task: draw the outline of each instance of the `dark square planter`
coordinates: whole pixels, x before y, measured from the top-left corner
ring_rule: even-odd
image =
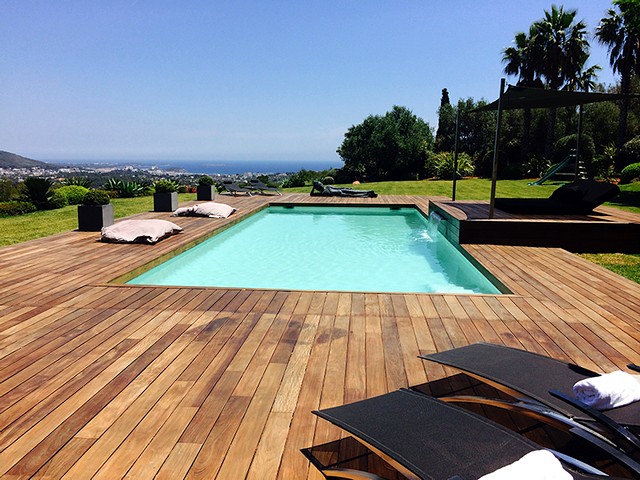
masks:
[[[206,201],[210,201],[214,199],[215,195],[215,186],[211,185],[198,185],[197,188],[197,200],[201,201],[202,200]]]
[[[114,222],[114,208],[113,204],[108,204],[104,205],[78,205],[78,229],[81,231],[99,231],[104,227],[112,225]]]
[[[175,211],[178,207],[178,192],[173,192],[169,193],[154,193],[154,211],[159,212],[171,212]]]

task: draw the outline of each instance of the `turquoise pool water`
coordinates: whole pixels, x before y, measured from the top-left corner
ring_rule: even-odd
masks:
[[[343,207],[276,207],[272,206],[139,276],[127,282],[131,284],[257,288],[292,290],[314,290],[384,292],[492,293],[501,292],[434,228],[430,228],[427,219],[413,208]]]

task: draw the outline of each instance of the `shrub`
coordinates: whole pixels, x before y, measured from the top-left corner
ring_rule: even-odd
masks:
[[[106,190],[116,191],[118,197],[123,198],[131,198],[145,195],[145,189],[144,185],[134,181],[125,181],[115,178],[111,178],[105,183],[104,188]]]
[[[640,178],[640,163],[634,163],[627,166],[622,170],[620,180],[621,183],[630,183],[634,181],[638,181]]]
[[[202,175],[198,180],[198,185],[201,186],[211,186],[215,184],[215,183],[214,179],[210,176],[206,175]]]
[[[302,187],[308,184],[310,184],[314,181],[327,175],[324,173],[320,173],[315,171],[302,169],[300,171],[291,175],[283,182],[282,187]],[[335,175],[333,175],[335,179]]]
[[[63,182],[64,185],[69,186],[80,186],[84,187],[88,190],[91,186],[93,182],[91,179],[84,177],[67,177]]]
[[[565,159],[571,152],[571,151],[576,149],[576,145],[578,134],[573,134],[561,138],[556,141],[554,147],[554,163],[557,163]],[[581,158],[588,166],[591,162],[595,153],[595,144],[593,138],[588,135],[584,134],[581,136],[580,153]]]
[[[454,152],[439,152],[431,155],[428,162],[427,169],[428,175],[432,175],[442,179],[449,179],[453,177],[454,165]],[[467,154],[463,152],[458,154],[458,161],[457,178],[461,178],[465,176],[471,176],[474,172],[474,167],[472,158]]]
[[[285,188],[298,187],[304,187],[306,183],[304,178],[300,175],[298,174],[294,174],[290,176],[284,181],[282,186]]]
[[[550,163],[547,159],[540,155],[534,155],[525,163],[524,168],[525,174],[530,178],[540,178],[548,171],[550,167]]]
[[[614,177],[615,167],[615,159],[617,154],[617,150],[615,144],[611,144],[604,147],[603,153],[595,156],[591,163],[589,170],[589,176],[595,178],[606,180],[609,180]]]
[[[331,176],[327,176],[322,180],[323,184],[327,185],[331,185],[335,183],[335,181],[333,177]]]
[[[0,179],[0,202],[7,202],[11,200],[17,192],[17,188],[14,182],[8,179]]]
[[[179,185],[175,182],[171,180],[159,180],[154,183],[155,193],[168,193],[177,192]]]
[[[47,205],[46,206],[47,209],[57,209],[62,208],[69,205],[68,199],[62,190],[62,192],[58,189],[53,191],[52,195],[50,197]]]
[[[36,206],[32,202],[14,201],[10,201],[6,202],[0,202],[0,217],[15,216],[21,215],[33,212],[37,210]]]
[[[115,178],[110,178],[104,183],[103,188],[106,190],[118,191],[123,183],[122,180]]]
[[[67,201],[69,205],[76,205],[82,203],[84,197],[89,190],[89,189],[83,186],[77,185],[65,185],[55,190],[54,194],[61,194],[65,196]]]
[[[47,208],[48,202],[51,195],[51,187],[53,186],[53,182],[51,179],[38,177],[29,177],[24,180],[22,187],[22,192],[25,200],[32,203],[39,209]]]
[[[620,156],[621,166],[624,167],[636,163],[640,163],[640,136],[637,136],[625,143],[620,150]]]
[[[105,190],[89,190],[85,195],[83,201],[83,205],[105,205],[110,203],[110,198],[108,194]]]
[[[499,169],[498,173],[499,179],[508,180],[516,180],[524,178],[524,165],[517,163],[512,163],[508,164],[499,164]]]

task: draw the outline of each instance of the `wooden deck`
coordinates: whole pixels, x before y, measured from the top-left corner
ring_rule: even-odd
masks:
[[[640,253],[640,216],[614,208],[603,206],[597,207],[590,215],[525,215],[511,214],[495,208],[493,219],[489,219],[489,203],[485,201],[458,201],[438,200],[432,202],[431,208],[447,220],[445,227],[449,239],[456,243],[467,244],[491,244],[563,248],[578,253],[590,252],[595,253]]]
[[[452,372],[417,359],[419,355],[480,341],[501,343],[551,355],[604,372],[640,360],[640,286],[559,249],[473,244],[465,248],[514,293],[505,295],[382,294],[127,286],[108,282],[188,244],[272,201],[280,203],[350,201],[299,195],[217,198],[241,209],[229,219],[176,218],[185,231],[154,246],[102,244],[95,233],[75,231],[0,249],[0,477],[9,479],[34,478],[284,479],[320,478],[298,449],[340,438],[340,431],[310,414],[313,409],[340,404],[441,378]],[[417,205],[426,210],[427,197],[380,197],[376,199],[353,199],[352,203]],[[148,213],[140,217],[168,218],[168,214]]]

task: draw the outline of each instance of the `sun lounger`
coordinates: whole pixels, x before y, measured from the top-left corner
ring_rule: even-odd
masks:
[[[266,191],[273,192],[278,195],[282,195],[279,189],[275,187],[271,187],[256,179],[251,179],[249,183],[249,187],[253,190],[260,192],[262,195]]]
[[[612,438],[615,443],[628,451],[632,450],[640,453],[640,440],[637,435],[640,431],[640,401],[601,412],[588,407],[573,399],[573,385],[584,379],[594,377],[601,374],[573,364],[554,359],[546,356],[500,345],[484,343],[477,343],[471,345],[419,357],[421,358],[455,368],[518,399],[518,407],[550,415],[558,414],[582,426],[600,431]],[[486,403],[488,399],[476,399],[469,397],[469,402]],[[456,401],[465,399],[457,396]]]
[[[310,196],[330,196],[353,197],[370,197],[374,198],[378,196],[373,190],[359,190],[348,188],[339,188],[331,186],[326,186],[318,181],[314,181]]]
[[[235,196],[238,193],[242,193],[251,196],[251,189],[240,187],[238,184],[228,180],[223,180],[221,184],[222,188],[226,191],[230,193]]]
[[[458,479],[463,480],[477,479],[498,469],[512,464],[531,452],[540,450],[540,446],[526,438],[487,419],[454,405],[448,404],[429,396],[404,389],[358,402],[312,412],[346,431],[403,475],[425,479],[442,480]],[[379,478],[374,476],[358,475],[357,471],[337,465],[322,465],[313,455],[313,447],[302,451],[326,477],[351,478]],[[597,471],[557,452],[553,452],[562,459],[562,468],[568,471],[573,479],[592,479]],[[577,473],[570,464],[583,466],[588,473]],[[628,458],[630,465],[640,467]]]
[[[549,198],[495,198],[495,208],[509,213],[563,215],[583,215],[591,213],[596,207],[619,194],[620,190],[618,186],[610,183],[591,180],[577,180],[577,181],[564,185],[555,190]]]

